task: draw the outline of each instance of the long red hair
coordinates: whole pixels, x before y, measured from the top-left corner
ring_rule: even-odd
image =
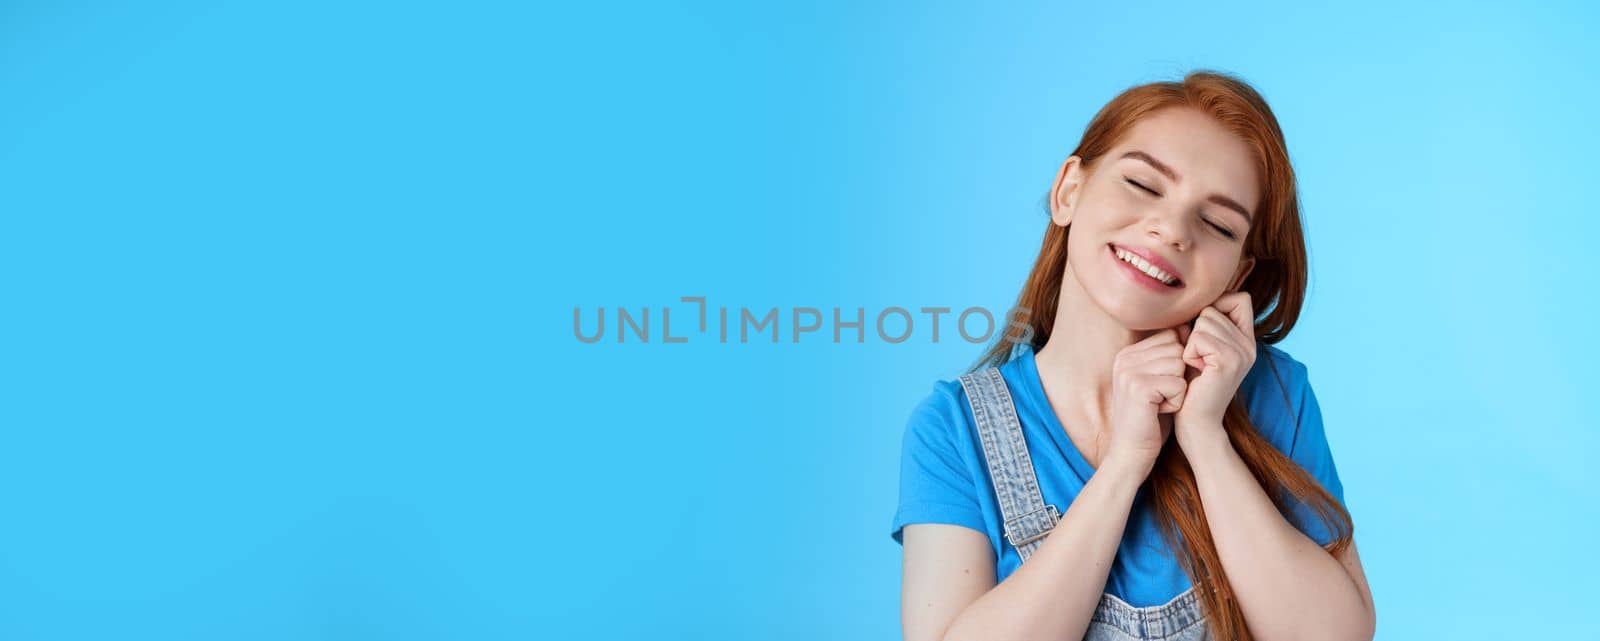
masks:
[[[1252,147],[1263,184],[1261,201],[1245,241],[1244,255],[1256,257],[1255,265],[1241,286],[1258,310],[1254,326],[1257,341],[1269,344],[1280,342],[1294,326],[1304,300],[1307,283],[1307,263],[1295,177],[1280,127],[1262,96],[1244,81],[1226,74],[1205,70],[1190,72],[1180,82],[1158,82],[1131,87],[1111,100],[1091,121],[1073,154],[1081,158],[1084,169],[1090,172],[1140,119],[1164,108],[1189,107],[1207,113]],[[1211,537],[1193,471],[1173,439],[1168,438],[1146,483],[1161,531],[1199,594],[1214,639],[1248,641],[1252,639]],[[1242,399],[1236,394],[1225,412],[1223,423],[1231,442],[1255,478],[1281,512],[1291,514],[1290,496],[1315,512],[1336,539],[1325,548],[1338,555],[1350,544],[1353,526],[1347,510],[1303,468],[1271,444],[1253,427]],[[1066,265],[1070,227],[1047,223],[1041,250],[1018,298],[1018,332],[1003,333],[971,369],[975,370],[1007,362],[1017,341],[1043,345],[1050,337]],[[1276,365],[1266,358],[1276,377]]]

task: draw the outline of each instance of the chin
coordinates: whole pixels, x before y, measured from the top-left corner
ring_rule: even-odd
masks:
[[[1129,330],[1141,331],[1167,329],[1192,320],[1199,313],[1198,309],[1188,311],[1185,307],[1162,306],[1135,296],[1122,295],[1118,293],[1106,298],[1102,308],[1110,317]]]
[[[1188,321],[1182,315],[1165,315],[1158,317],[1143,316],[1139,317],[1131,317],[1127,315],[1120,315],[1113,313],[1112,317],[1130,331],[1153,331],[1171,328]]]

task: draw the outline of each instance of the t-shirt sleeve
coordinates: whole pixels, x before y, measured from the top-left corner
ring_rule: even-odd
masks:
[[[1306,372],[1305,365],[1296,363],[1296,388],[1294,392],[1296,413],[1296,428],[1289,451],[1290,458],[1299,464],[1335,498],[1342,506],[1345,502],[1343,489],[1327,439],[1319,404]],[[1320,544],[1326,545],[1334,539],[1333,535],[1314,510],[1291,500],[1294,507],[1294,523],[1311,538]]]
[[[900,466],[900,480],[898,506],[892,522],[891,536],[896,543],[903,544],[903,527],[915,523],[939,523],[959,525],[986,532],[981,510],[976,498],[976,485],[957,445],[965,440],[958,438],[965,426],[965,416],[958,383],[941,381],[936,385],[934,391],[915,407],[904,429]]]

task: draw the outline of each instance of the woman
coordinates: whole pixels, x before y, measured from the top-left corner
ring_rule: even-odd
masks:
[[[1060,169],[1047,199],[1050,217],[1041,250],[1017,302],[1028,323],[1023,336],[1003,336],[961,381],[940,381],[914,412],[905,432],[900,499],[892,536],[904,545],[902,624],[908,641],[947,639],[1371,639],[1375,623],[1374,606],[1352,535],[1353,530],[1305,366],[1275,346],[1295,324],[1306,288],[1306,258],[1293,171],[1276,119],[1259,94],[1236,77],[1197,71],[1178,82],[1152,83],[1127,90],[1101,109]]]

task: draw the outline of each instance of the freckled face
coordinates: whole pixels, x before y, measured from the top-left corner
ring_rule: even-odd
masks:
[[[1254,263],[1243,255],[1244,241],[1260,198],[1261,185],[1251,147],[1206,114],[1189,108],[1168,108],[1146,116],[1088,173],[1075,155],[1064,164],[1052,192],[1052,219],[1058,224],[1070,224],[1067,278],[1077,278],[1081,287],[1095,303],[1130,329],[1163,329],[1189,321],[1221,295],[1238,287]],[[1117,249],[1147,254],[1141,267],[1119,258]]]

